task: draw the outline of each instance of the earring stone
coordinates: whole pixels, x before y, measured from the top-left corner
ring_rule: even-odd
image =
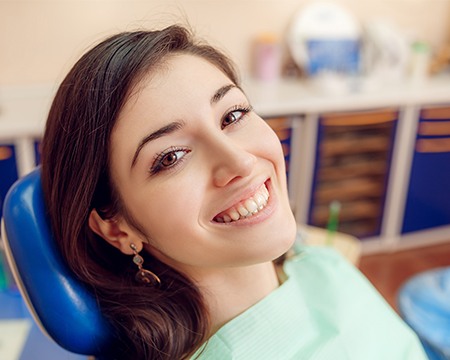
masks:
[[[142,284],[154,286],[160,286],[161,282],[158,276],[152,272],[143,268],[144,260],[142,256],[138,254],[135,244],[131,243],[130,246],[134,254],[133,259],[133,263],[138,266],[138,271],[135,276],[136,281]]]

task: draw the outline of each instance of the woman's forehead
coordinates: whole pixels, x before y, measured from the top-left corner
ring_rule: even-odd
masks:
[[[220,69],[209,61],[199,56],[188,54],[174,54],[167,58],[160,64],[146,73],[136,85],[130,95],[127,99],[121,111],[121,115],[137,109],[142,104],[146,110],[149,104],[157,108],[162,107],[169,102],[174,106],[178,102],[189,101],[190,98],[196,95],[201,96],[207,96],[225,83],[233,83],[231,79]]]

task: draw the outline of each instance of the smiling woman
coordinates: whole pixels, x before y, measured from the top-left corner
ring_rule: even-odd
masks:
[[[117,330],[117,341],[111,349],[110,359],[310,359],[370,359],[364,355],[367,347],[373,359],[424,359],[416,339],[353,267],[336,255],[322,250],[304,249],[300,257],[285,263],[286,282],[282,285],[273,262],[290,249],[296,237],[296,225],[288,201],[283,151],[277,137],[264,120],[254,113],[230,61],[213,47],[194,41],[188,31],[177,25],[162,30],[122,33],[107,39],[85,54],[72,69],[59,88],[50,111],[43,143],[42,181],[51,224],[61,252],[72,270],[96,295],[103,312]],[[378,323],[361,335],[363,315]]]

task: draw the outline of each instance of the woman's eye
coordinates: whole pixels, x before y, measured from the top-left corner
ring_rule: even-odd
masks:
[[[190,151],[186,149],[170,149],[162,153],[157,156],[150,170],[151,174],[155,174],[161,171],[167,170],[172,168],[179,164],[186,154]]]
[[[244,107],[246,108],[241,108],[235,109],[227,113],[222,120],[222,124],[221,125],[222,129],[234,123],[237,123],[251,111],[251,107]]]
[[[175,152],[173,152],[166,155],[164,157],[161,161],[161,165],[162,165],[165,167],[169,167],[176,163],[177,160],[183,156],[183,152],[179,151]]]

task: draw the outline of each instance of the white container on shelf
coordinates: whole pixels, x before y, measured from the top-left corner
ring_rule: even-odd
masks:
[[[294,17],[289,32],[288,42],[291,53],[294,60],[300,68],[304,69],[307,75],[312,76],[325,72],[333,72],[343,74],[355,74],[359,72],[359,54],[361,31],[360,26],[352,14],[333,2],[317,1],[300,10]]]

